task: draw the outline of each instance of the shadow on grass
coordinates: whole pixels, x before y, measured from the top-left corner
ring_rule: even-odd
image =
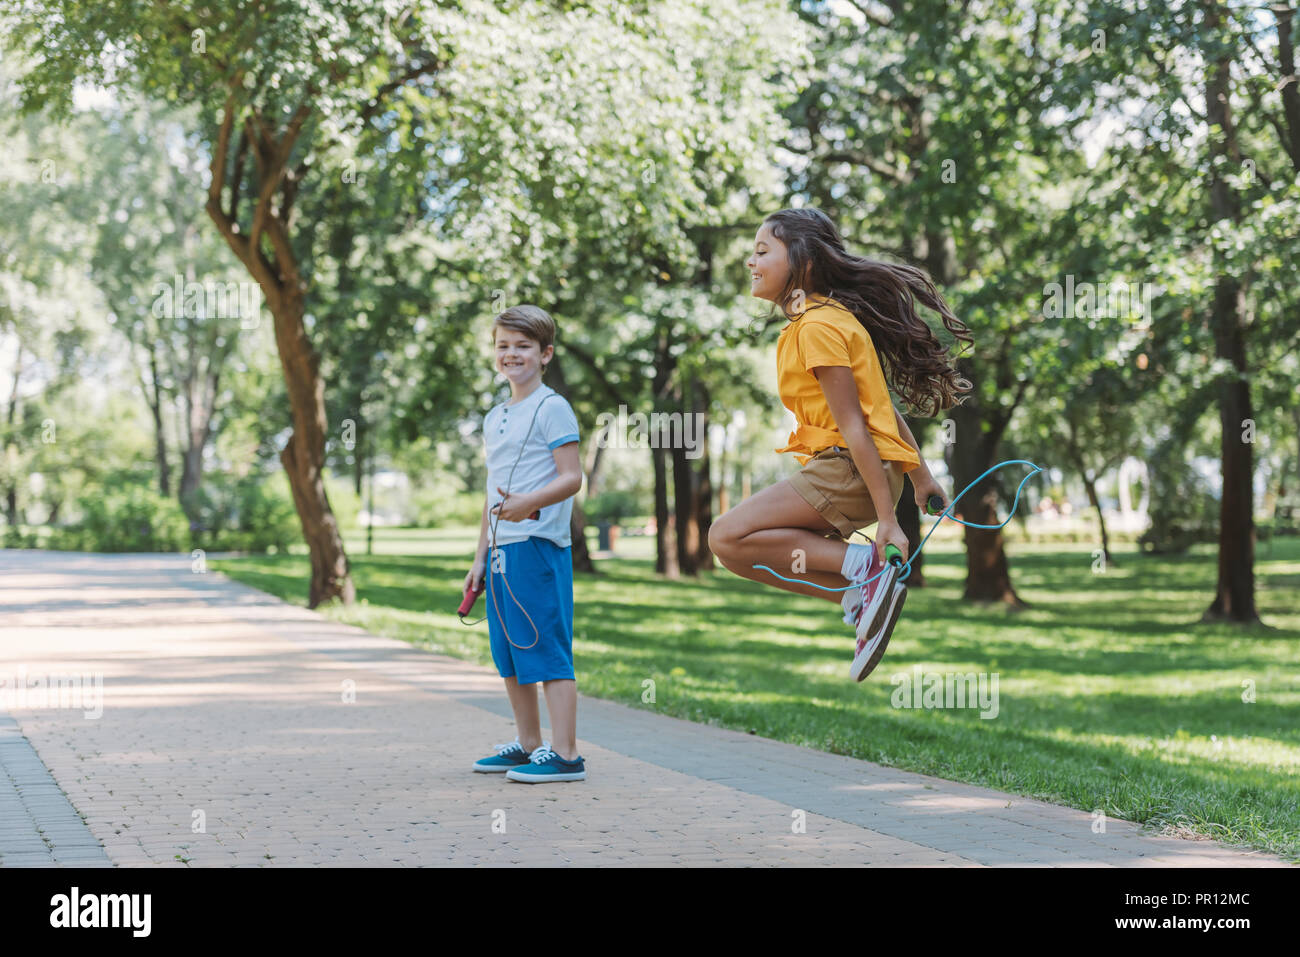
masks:
[[[1300,739],[1292,702],[1300,695],[1299,630],[1197,623],[1213,595],[1214,557],[1125,555],[1106,573],[1094,576],[1087,551],[1014,554],[1016,588],[1034,604],[1025,612],[962,602],[963,555],[927,554],[928,588],[912,590],[885,663],[864,685],[848,681],[853,638],[833,605],[718,572],[692,580],[664,581],[644,562],[606,560],[599,575],[575,575],[575,662],[584,692],[641,708],[642,680],[653,677],[660,692],[656,712],[715,723],[881,763],[1034,796],[1139,822],[1187,822],[1211,835],[1295,856],[1300,854],[1300,817],[1294,751]],[[486,646],[486,629],[463,629],[454,619],[467,562],[439,556],[372,556],[352,561],[358,596],[377,609],[431,616],[420,642],[433,650],[462,654],[468,641]],[[891,675],[910,672],[914,663],[931,672],[999,672],[999,717],[981,720],[977,709],[911,710],[891,706]],[[307,560],[279,557],[220,563],[240,580],[303,605]],[[1210,737],[1245,739],[1277,760],[1227,750],[1215,760],[1200,753]],[[1270,573],[1260,564],[1268,597],[1300,576]],[[1277,562],[1300,561],[1299,541],[1278,549]],[[1249,705],[1241,701],[1241,679],[1254,679],[1258,698]],[[1151,687],[1159,681],[1181,688],[1163,695]]]

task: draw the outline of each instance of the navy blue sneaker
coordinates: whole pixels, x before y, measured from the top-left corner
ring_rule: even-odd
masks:
[[[507,772],[511,769],[529,763],[529,754],[516,739],[512,742],[493,746],[497,754],[478,760],[473,766],[473,771],[490,773],[497,772]],[[543,742],[543,748],[547,747],[548,742]]]
[[[512,768],[506,772],[507,779],[529,783],[539,783],[553,781],[580,781],[586,778],[584,761],[580,755],[574,761],[566,761],[545,744],[533,752],[527,764]]]

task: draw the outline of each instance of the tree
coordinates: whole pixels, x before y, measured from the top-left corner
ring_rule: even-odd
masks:
[[[1043,286],[1058,274],[1058,247],[1044,240],[1068,221],[1069,213],[1052,194],[1057,178],[1077,168],[1081,161],[1052,131],[1045,91],[1069,55],[1055,38],[1072,16],[1069,5],[1043,0],[1031,4],[886,1],[880,4],[796,5],[819,30],[817,75],[792,112],[798,131],[789,144],[799,161],[790,165],[790,193],[829,212],[852,244],[862,243],[871,254],[922,265],[975,337],[975,351],[959,356],[955,367],[976,389],[950,412],[952,442],[945,447],[955,496],[995,463],[1002,438],[1037,380],[1035,370],[1054,349],[1055,326],[1042,322]],[[1000,531],[964,527],[967,554],[966,599],[1025,605],[1013,588]],[[957,509],[966,521],[995,526],[1003,473],[981,479],[961,500]],[[920,517],[911,515],[903,525],[919,533]],[[936,323],[935,334],[947,345],[952,338]],[[899,508],[916,510],[908,499]]]
[[[24,108],[65,112],[75,80],[130,85],[150,95],[198,107],[212,155],[206,210],[231,250],[259,284],[271,314],[294,427],[281,453],[311,557],[310,606],[354,596],[348,562],[324,486],[327,427],[322,358],[308,313],[315,277],[305,266],[315,224],[299,217],[299,200],[305,189],[339,188],[349,173],[370,162],[399,173],[401,192],[422,204],[414,219],[426,227],[450,228],[495,267],[519,277],[515,288],[538,280],[537,262],[560,257],[571,226],[592,221],[551,215],[559,195],[592,199],[586,210],[600,214],[603,234],[622,234],[609,250],[633,249],[689,206],[692,196],[645,188],[641,175],[646,160],[671,173],[689,148],[660,125],[668,115],[700,105],[674,98],[709,61],[691,58],[676,34],[683,18],[692,26],[682,35],[712,52],[722,52],[708,16],[716,11],[682,3],[648,3],[638,10],[613,2],[581,7],[536,2],[455,4],[358,0],[322,6],[306,0],[186,2],[145,6],[121,0],[99,4],[92,19],[75,0],[28,0],[11,41],[36,51],[41,63],[23,78]],[[746,34],[771,30],[768,4],[735,0],[733,29]],[[617,188],[603,193],[588,172],[593,164],[618,173]],[[656,91],[635,112],[615,93]],[[644,210],[638,230],[621,230],[628,207]],[[387,148],[362,157],[355,149],[382,136]],[[738,79],[742,94],[763,77]]]
[[[1218,577],[1215,596],[1203,620],[1258,621],[1254,595],[1254,384],[1279,358],[1268,342],[1294,340],[1300,323],[1293,304],[1300,201],[1300,97],[1294,87],[1294,12],[1290,4],[1273,5],[1271,22],[1251,8],[1228,7],[1217,0],[1200,1],[1138,12],[1115,5],[1092,4],[1086,28],[1106,41],[1071,83],[1079,103],[1124,119],[1120,147],[1132,161],[1126,173],[1138,191],[1171,195],[1193,212],[1189,222],[1168,224],[1168,233],[1179,238],[1184,266],[1173,272],[1172,294],[1186,298],[1189,310],[1203,320],[1195,325],[1201,371],[1218,395],[1222,491],[1220,495]]]
[[[749,325],[735,301],[743,254],[729,275],[714,275],[714,248],[736,222],[751,233],[779,195],[773,156],[783,130],[776,111],[796,86],[804,59],[799,25],[780,3],[755,0],[655,3],[655,16],[616,14],[624,31],[614,45],[606,28],[580,13],[530,35],[500,32],[492,38],[494,57],[475,61],[499,89],[497,61],[513,62],[540,53],[549,64],[492,113],[453,128],[461,160],[447,176],[464,185],[447,211],[449,228],[472,244],[475,256],[466,280],[491,292],[478,300],[485,315],[517,302],[533,302],[553,312],[561,326],[556,365],[586,436],[591,436],[597,414],[626,405],[631,411],[707,414],[716,384],[736,371],[727,359],[698,364],[702,372],[689,382],[682,369],[725,343],[721,331]],[[686,459],[683,448],[650,450],[656,482],[659,571],[667,573],[707,565],[707,528],[712,490],[703,479],[709,464]],[[570,71],[584,76],[569,113],[549,114],[540,105],[568,94]],[[680,544],[670,540],[673,513],[687,531]],[[587,461],[600,463],[587,438]]]

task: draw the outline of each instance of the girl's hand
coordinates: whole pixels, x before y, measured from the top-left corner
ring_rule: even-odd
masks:
[[[908,538],[892,515],[889,519],[879,521],[876,531],[876,542],[881,558],[883,559],[886,546],[892,544],[897,546],[902,553],[902,561],[906,562],[908,558]]]
[[[912,478],[916,504],[921,510],[923,514],[928,514],[927,507],[928,498],[932,495],[938,495],[943,501],[942,508],[946,508],[949,503],[942,487],[931,475],[917,476],[913,473],[909,473],[909,478]]]
[[[470,591],[477,592],[483,581],[485,569],[485,561],[476,559],[465,579],[463,586],[462,591]]]
[[[525,520],[532,512],[538,510],[532,504],[529,496],[522,493],[507,493],[498,487],[497,491],[502,497],[500,503],[494,510],[502,521],[519,522]]]

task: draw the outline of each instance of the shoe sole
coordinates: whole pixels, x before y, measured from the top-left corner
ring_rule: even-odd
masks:
[[[487,767],[481,767],[476,764],[471,770],[481,773],[505,773],[514,769],[518,765]]]
[[[878,580],[877,587],[872,597],[871,605],[863,607],[862,616],[871,622],[864,632],[869,635],[874,634],[881,626],[889,610],[889,599],[893,593],[899,572],[899,568],[891,562],[886,565],[886,569]]]
[[[568,781],[579,781],[587,779],[584,772],[555,773],[532,776],[506,776],[509,780],[532,784],[553,781],[563,782]]]
[[[894,591],[894,599],[888,610],[888,616],[884,627],[874,644],[869,643],[855,659],[851,667],[850,676],[857,682],[863,681],[875,668],[883,657],[893,630],[900,616],[907,592],[906,584],[898,584]]]

